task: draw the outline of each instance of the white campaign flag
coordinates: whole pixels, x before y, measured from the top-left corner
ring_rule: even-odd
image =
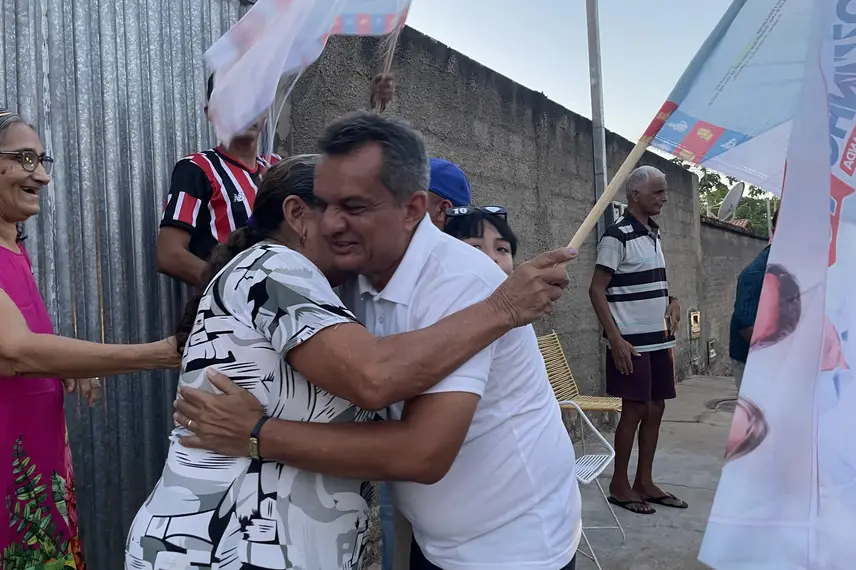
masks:
[[[785,159],[807,59],[814,0],[735,0],[697,53],[667,99],[651,126],[652,146],[686,161],[727,174],[780,195]]]
[[[403,27],[411,0],[258,0],[245,16],[211,46],[205,54],[206,63],[215,73],[214,89],[209,105],[209,114],[219,141],[226,143],[255,122],[273,104],[281,77],[297,75],[319,58],[329,37],[335,35],[381,36]]]
[[[729,438],[724,466],[700,554],[700,560],[717,570],[856,570],[856,389],[850,364],[856,362],[856,222],[856,200],[853,196],[856,146],[856,0],[814,0],[809,22],[811,33],[788,143],[781,209],[770,255],[746,370]],[[779,0],[784,11],[789,1]]]

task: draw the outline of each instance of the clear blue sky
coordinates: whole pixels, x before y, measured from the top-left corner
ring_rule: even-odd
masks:
[[[586,32],[585,0],[414,0],[408,19],[409,25],[496,71],[546,96],[575,112],[590,117],[591,113]],[[730,5],[731,0],[599,0],[605,117],[606,127],[635,142],[643,132],[702,43]]]

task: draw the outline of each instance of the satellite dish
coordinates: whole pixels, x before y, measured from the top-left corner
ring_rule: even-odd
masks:
[[[729,190],[719,208],[717,218],[724,221],[733,216],[742,197],[745,186],[744,182],[739,182]]]

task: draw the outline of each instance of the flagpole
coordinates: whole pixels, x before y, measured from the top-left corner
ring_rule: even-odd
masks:
[[[604,115],[602,87],[601,55],[600,48],[598,0],[586,0],[588,49],[591,99],[593,156],[595,201],[599,200],[607,187],[607,172]],[[598,235],[602,235],[608,222],[607,216],[602,216],[597,219]]]

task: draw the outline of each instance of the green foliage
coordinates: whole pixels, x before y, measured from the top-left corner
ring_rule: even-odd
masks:
[[[68,526],[68,512],[65,497],[66,483],[64,478],[54,471],[52,477],[52,496],[54,504]]]
[[[715,217],[721,204],[730,188],[739,181],[735,178],[717,173],[706,168],[690,164],[675,158],[671,161],[696,173],[699,177],[699,199],[701,212]],[[766,201],[770,195],[760,188],[750,185],[742,198],[732,219],[748,219],[753,231],[758,234],[764,236],[768,235],[767,207]],[[770,203],[770,216],[774,216],[779,204],[779,199],[772,195]]]
[[[2,568],[9,570],[58,570],[68,566],[73,567],[72,556],[68,551],[68,540],[63,539],[63,533],[57,531],[56,524],[53,519],[48,501],[48,485],[41,483],[42,475],[36,472],[36,466],[27,455],[23,445],[23,437],[19,437],[13,447],[13,475],[17,487],[14,494],[6,496],[6,505],[9,516],[9,527],[22,536],[22,542],[14,542],[5,548],[2,555]],[[64,479],[54,472],[51,492],[54,498],[59,491],[64,503]]]

